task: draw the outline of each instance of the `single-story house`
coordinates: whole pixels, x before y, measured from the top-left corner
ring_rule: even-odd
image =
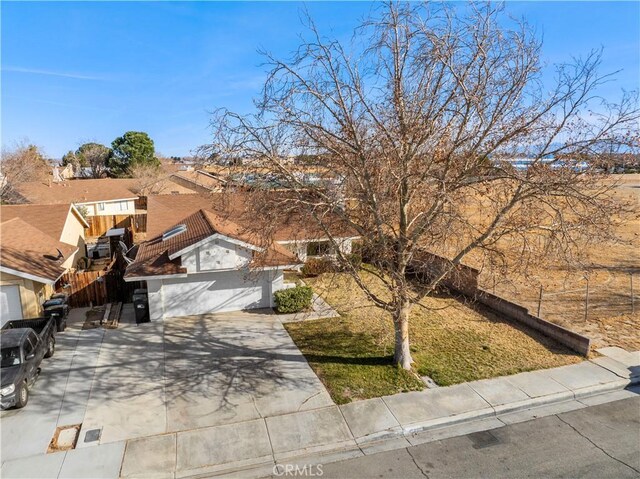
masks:
[[[263,245],[237,225],[210,211],[199,209],[140,245],[133,263],[128,266],[125,275],[125,281],[146,281],[147,286],[151,321],[170,317],[249,309],[273,307],[273,292],[284,288],[283,271],[297,266],[299,262],[295,256],[277,243]]]
[[[152,237],[162,232],[180,219],[200,209],[222,212],[223,216],[230,218],[240,218],[245,216],[243,212],[246,207],[245,203],[252,200],[241,193],[214,193],[210,194],[186,194],[177,196],[165,195],[148,196],[147,236]],[[303,263],[310,257],[321,257],[334,254],[333,247],[325,233],[311,220],[291,216],[287,218],[278,218],[279,223],[274,230],[273,240],[288,249]],[[341,228],[344,232],[334,231],[333,235],[344,254],[351,253],[352,242],[358,238],[354,233],[345,228]]]
[[[199,193],[216,192],[222,191],[227,184],[224,180],[213,174],[203,170],[182,170],[171,174],[170,179],[172,182],[189,189],[193,192]]]
[[[53,292],[55,283],[63,274],[76,267],[78,260],[86,255],[84,239],[84,232],[88,224],[78,210],[71,204],[61,205],[0,205],[0,316],[3,324],[8,320],[40,316],[42,303]]]
[[[311,244],[324,245],[328,239],[309,222],[283,223],[268,244],[251,230],[231,221],[242,207],[243,195],[232,195],[232,205],[227,201],[230,196],[193,194],[189,195],[158,195],[148,197],[147,241],[140,245],[134,262],[128,266],[125,275],[125,281],[146,281],[149,297],[150,316],[153,321],[171,317],[216,312],[273,307],[273,292],[284,288],[283,271],[300,267],[308,256],[307,249]],[[346,235],[339,240],[344,253],[350,252],[352,236]],[[320,248],[318,253],[331,253]]]

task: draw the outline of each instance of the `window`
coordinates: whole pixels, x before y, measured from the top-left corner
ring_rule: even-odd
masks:
[[[319,242],[311,242],[307,244],[307,256],[322,256],[331,254],[331,243],[328,241],[323,241]]]
[[[127,201],[120,201],[119,203],[119,207],[120,211],[126,211],[128,208]]]
[[[24,341],[23,349],[25,358],[34,351],[34,346],[28,338]]]
[[[98,203],[98,211],[104,211],[105,209],[105,203]]]
[[[1,363],[0,367],[2,368],[16,366],[20,364],[20,357],[19,348],[15,347],[8,348],[1,348]]]

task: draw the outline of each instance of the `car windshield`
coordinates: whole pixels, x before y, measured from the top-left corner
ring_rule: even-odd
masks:
[[[20,352],[18,347],[10,347],[6,348],[1,348],[1,362],[0,367],[5,368],[20,365]]]

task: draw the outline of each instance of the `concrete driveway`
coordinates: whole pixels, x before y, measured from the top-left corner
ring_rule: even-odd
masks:
[[[43,363],[43,372],[33,389],[29,405],[21,410],[2,411],[2,462],[44,454],[57,426],[82,424],[76,451],[98,444],[113,443],[140,437],[231,423],[333,405],[326,390],[286,332],[276,315],[242,312],[170,319],[164,322],[135,325],[130,305],[125,305],[123,321],[117,330],[94,329],[80,330],[85,310],[75,310],[71,327],[59,336],[56,355]],[[86,432],[100,429],[99,441],[85,442]]]

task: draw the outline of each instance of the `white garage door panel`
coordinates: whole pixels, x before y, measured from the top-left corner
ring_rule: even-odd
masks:
[[[268,287],[268,276],[264,274],[258,277],[245,278],[242,273],[228,272],[209,275],[199,275],[169,282],[163,280],[162,293],[164,299],[165,317],[201,314],[267,307],[269,306]]]
[[[8,320],[19,319],[23,318],[21,301],[20,300],[19,286],[15,285],[7,285],[3,286],[0,286],[0,322],[3,326]]]

